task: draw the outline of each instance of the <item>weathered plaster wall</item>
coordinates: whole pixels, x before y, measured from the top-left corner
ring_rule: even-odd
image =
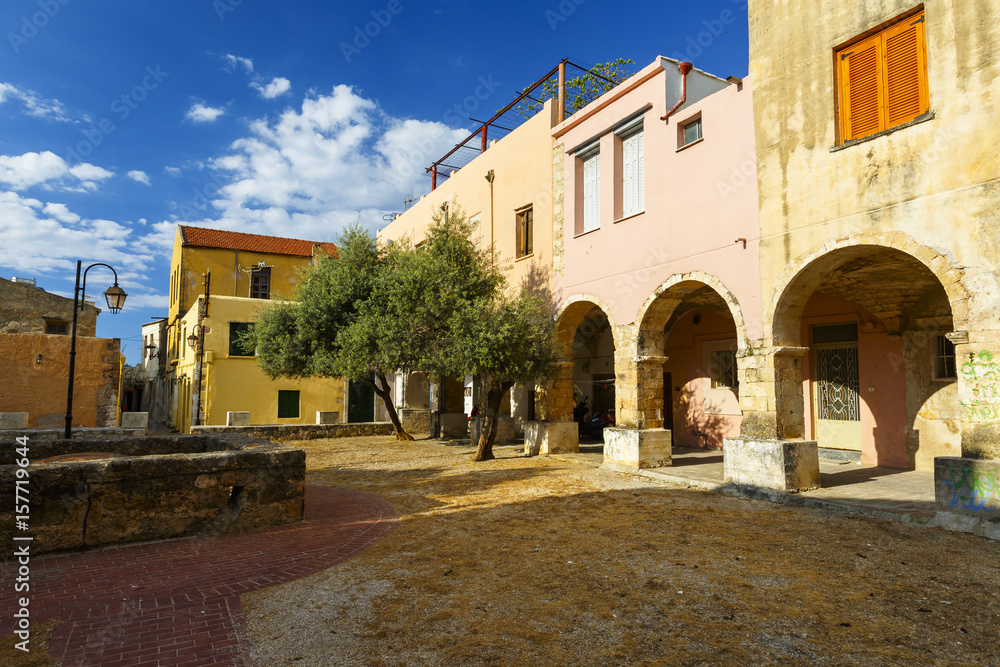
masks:
[[[0,334],[0,404],[0,412],[29,412],[29,428],[57,428],[65,425],[69,356],[71,340],[68,336],[37,334]],[[73,427],[115,426],[117,412],[120,340],[116,339],[78,337],[75,370],[73,414]],[[37,363],[40,354],[42,363]]]
[[[754,106],[761,227],[761,290],[765,303],[765,324],[777,320],[783,273],[802,258],[854,239],[869,238],[879,245],[895,247],[918,258],[935,274],[948,294],[956,331],[969,331],[968,342],[956,345],[960,357],[1000,350],[1000,291],[996,268],[1000,259],[1000,134],[991,130],[1000,114],[1000,0],[926,0],[925,7],[931,119],[835,151],[838,141],[834,48],[919,6],[911,0],[861,0],[857,2],[750,0],[750,71],[755,83]],[[971,456],[1000,457],[1000,409],[968,413],[961,424],[963,453]],[[785,410],[775,401],[778,434],[795,435],[797,416]],[[959,378],[957,390],[962,405],[975,405],[974,383]],[[952,441],[949,426],[941,423],[941,447]],[[793,367],[775,369],[794,381]]]
[[[29,285],[0,278],[0,333],[46,333],[46,319],[69,323],[67,332],[71,331],[73,312],[73,299],[60,296]],[[100,310],[92,303],[96,295],[103,300],[102,292],[107,287],[95,277],[89,276],[91,280],[86,297],[86,302],[78,314],[77,335],[92,337],[96,335],[96,319]]]

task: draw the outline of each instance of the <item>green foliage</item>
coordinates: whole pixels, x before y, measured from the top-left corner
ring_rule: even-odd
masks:
[[[615,60],[595,65],[590,71],[566,80],[566,107],[567,115],[575,113],[634,74],[634,60],[620,58]],[[517,108],[517,112],[528,119],[541,109],[545,101],[558,97],[558,79],[553,77],[544,82],[540,90],[536,89],[531,95],[534,99],[525,98]],[[527,87],[521,92],[527,92]]]

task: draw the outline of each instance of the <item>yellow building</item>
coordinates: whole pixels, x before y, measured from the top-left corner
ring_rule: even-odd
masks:
[[[194,424],[226,425],[228,412],[250,412],[250,424],[315,424],[318,412],[336,412],[346,420],[344,409],[345,381],[337,379],[270,380],[257,367],[253,357],[239,346],[239,334],[251,326],[269,300],[292,295],[301,270],[323,255],[336,253],[334,244],[190,227],[179,226],[173,251],[168,332],[168,366],[171,379],[170,424],[184,433]],[[200,339],[193,347],[188,339],[193,335]]]

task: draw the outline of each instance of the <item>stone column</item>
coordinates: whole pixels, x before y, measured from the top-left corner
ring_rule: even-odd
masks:
[[[578,424],[573,421],[574,396],[573,391],[573,362],[559,362],[552,380],[536,392],[536,414],[541,421],[526,422],[524,426],[525,438],[525,453],[530,455],[575,452],[579,452],[579,433]]]
[[[616,427],[604,429],[604,468],[632,471],[644,468],[667,466],[671,464],[671,432],[663,427],[663,368],[668,358],[661,355],[636,355],[634,349],[616,350],[615,364],[616,380]]]
[[[726,482],[743,486],[794,492],[818,488],[820,479],[816,441],[804,441],[805,407],[803,389],[802,359],[810,349],[805,347],[767,347],[761,344],[750,343],[738,356],[740,384],[739,392],[743,418],[740,437],[724,439],[724,473]]]
[[[956,369],[958,377],[958,390],[961,413],[962,458],[1000,460],[1000,332],[978,331],[975,337],[979,340],[969,341],[969,335],[963,332],[948,335],[956,347]]]

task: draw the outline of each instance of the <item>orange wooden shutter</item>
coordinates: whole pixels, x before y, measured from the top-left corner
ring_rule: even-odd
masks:
[[[886,93],[886,126],[890,127],[911,121],[928,110],[928,105],[924,29],[924,14],[920,13],[887,30],[884,34],[885,45]]]
[[[842,129],[844,141],[863,137],[876,133],[885,127],[883,111],[885,105],[880,64],[882,53],[881,35],[876,35],[840,52],[841,100],[843,125]]]

